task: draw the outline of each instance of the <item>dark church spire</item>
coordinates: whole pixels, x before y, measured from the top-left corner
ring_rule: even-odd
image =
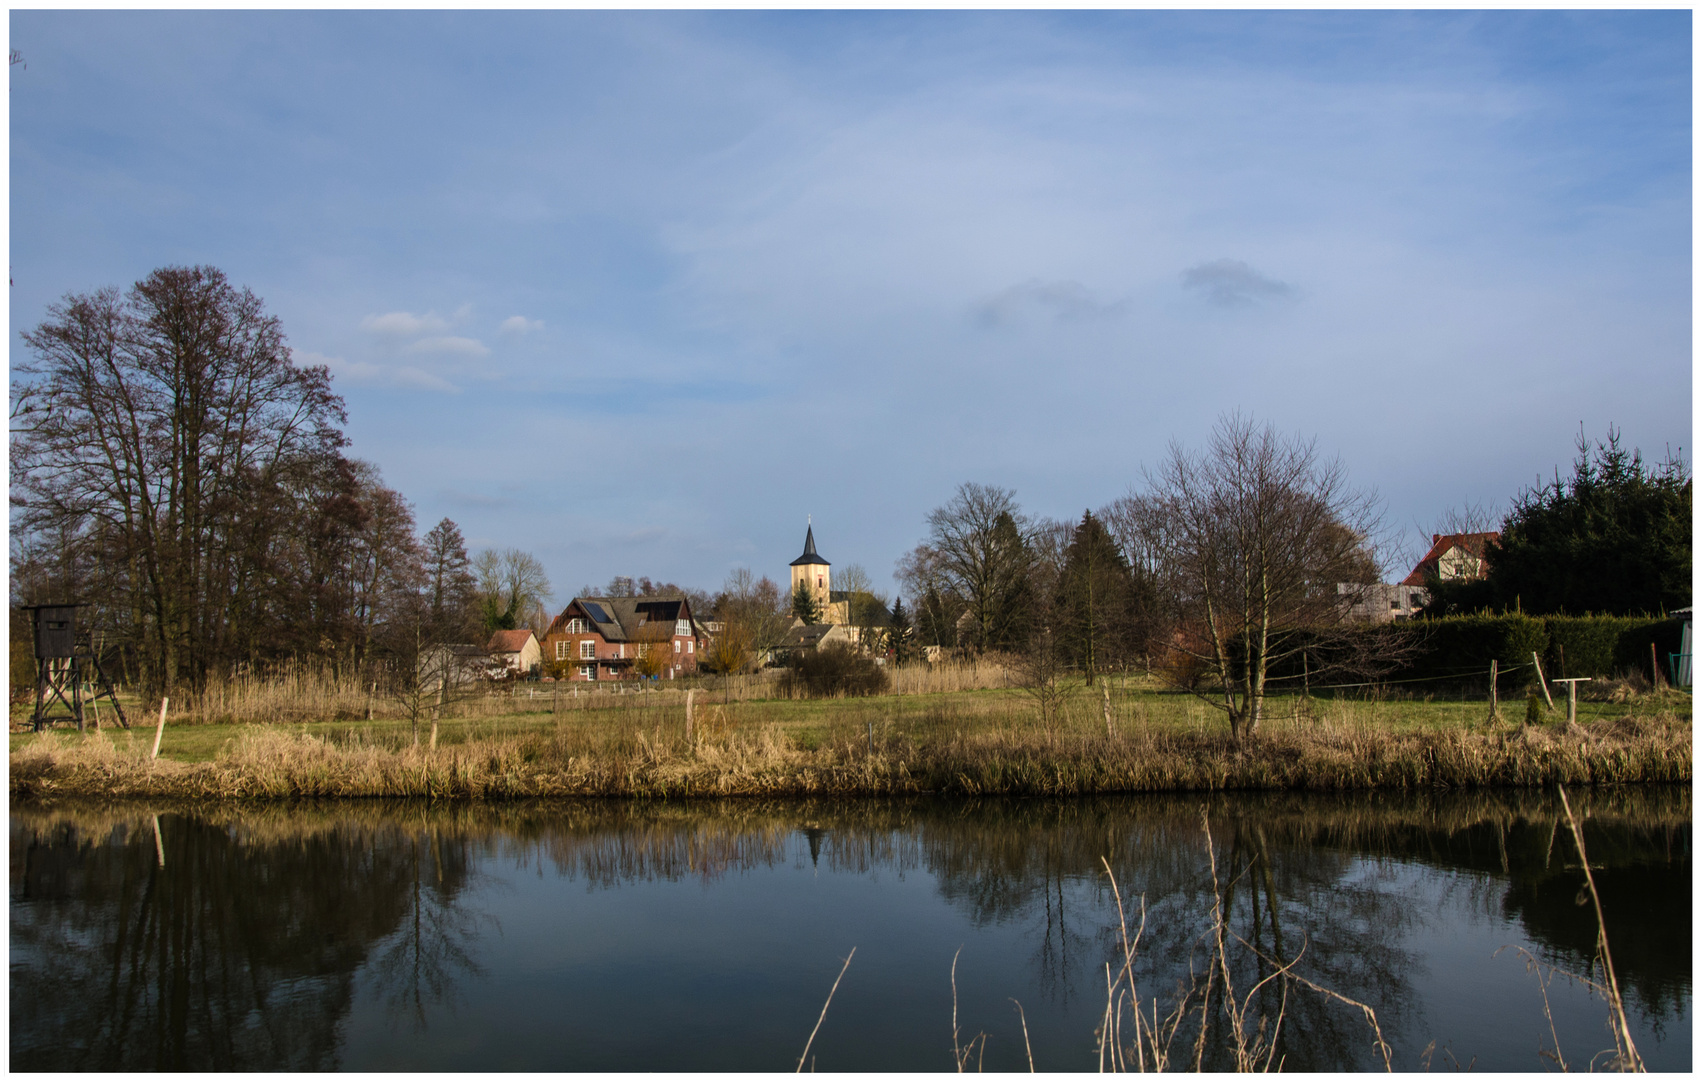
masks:
[[[802,555],[791,563],[792,566],[807,565],[830,565],[828,561],[819,556],[812,533],[812,528],[810,522],[806,536],[804,549]]]

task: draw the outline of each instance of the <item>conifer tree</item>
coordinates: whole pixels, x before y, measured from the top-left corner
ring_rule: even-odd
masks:
[[[1074,532],[1056,588],[1057,645],[1068,662],[1085,673],[1087,685],[1092,685],[1099,670],[1121,659],[1127,645],[1132,618],[1133,578],[1129,566],[1101,521],[1088,510]]]
[[[818,625],[822,620],[820,606],[814,597],[813,592],[807,582],[803,580],[793,595],[792,611],[794,615],[808,625]]]
[[[909,616],[899,596],[896,601],[891,613],[890,621],[886,630],[886,639],[893,663],[903,663],[913,656],[913,637],[914,633]]]

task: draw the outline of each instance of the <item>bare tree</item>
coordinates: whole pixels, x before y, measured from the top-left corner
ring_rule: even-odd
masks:
[[[728,575],[721,592],[710,607],[723,627],[713,646],[714,666],[720,671],[731,672],[759,663],[784,636],[790,624],[788,609],[777,585],[767,577],[756,579],[750,570],[741,567]]]
[[[508,548],[498,552],[493,549],[482,550],[473,562],[473,569],[486,635],[496,630],[515,629],[528,622],[534,610],[551,596],[552,589],[542,564],[532,555],[514,548]]]
[[[637,656],[633,666],[634,671],[641,676],[657,678],[666,673],[673,664],[673,626],[666,623],[645,623],[635,634]]]
[[[1041,599],[1033,605],[1031,629],[1023,647],[1013,655],[1011,665],[1017,686],[1030,696],[1038,707],[1041,724],[1052,744],[1061,728],[1063,709],[1077,687],[1068,681],[1069,658],[1057,630],[1057,610],[1047,600]]]
[[[965,482],[949,502],[928,514],[929,538],[905,561],[927,577],[935,588],[960,600],[967,616],[965,630],[970,644],[980,652],[988,648],[1019,647],[1023,639],[1034,560],[1028,542],[1031,522],[1015,502],[1013,490]]]
[[[1175,634],[1172,647],[1193,655],[1213,678],[1195,692],[1225,713],[1236,741],[1254,734],[1263,713],[1271,667],[1313,645],[1315,632],[1342,626],[1346,612],[1337,584],[1363,575],[1363,560],[1368,557],[1373,581],[1373,553],[1366,540],[1378,533],[1380,520],[1374,496],[1348,487],[1344,467],[1336,460],[1320,460],[1314,441],[1285,436],[1236,412],[1219,420],[1203,453],[1193,453],[1174,443],[1167,461],[1147,479],[1149,503],[1134,518],[1159,524],[1145,541],[1161,568],[1189,634]]]
[[[304,612],[288,609],[293,598],[325,596],[335,588],[311,578],[336,572],[306,559],[319,532],[358,525],[351,470],[339,457],[345,413],[324,367],[295,367],[278,322],[250,291],[236,289],[213,267],[156,269],[124,295],[114,289],[69,296],[49,309],[49,319],[22,336],[34,356],[14,369],[13,496],[18,530],[61,529],[98,551],[97,561],[121,598],[148,685],[168,693],[181,678],[196,682],[211,666],[261,648],[278,626],[301,633],[326,604]]]

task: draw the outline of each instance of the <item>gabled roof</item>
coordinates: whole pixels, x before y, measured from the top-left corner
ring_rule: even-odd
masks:
[[[1483,574],[1486,568],[1485,551],[1487,544],[1498,539],[1500,533],[1496,531],[1486,532],[1451,534],[1433,534],[1433,545],[1429,552],[1418,562],[1412,572],[1400,584],[1414,586],[1423,586],[1428,576],[1437,574],[1441,557],[1454,548],[1459,548],[1480,561]]]
[[[609,642],[634,641],[642,627],[650,623],[671,623],[682,620],[693,620],[686,597],[678,596],[629,596],[625,597],[576,597],[555,621],[550,630],[555,631],[575,609],[592,624],[596,632]]]
[[[804,549],[802,555],[790,563],[791,566],[808,565],[831,565],[828,561],[819,556],[816,550],[811,525],[810,525],[807,532]]]
[[[493,653],[497,652],[516,653],[523,651],[528,640],[534,637],[533,632],[529,629],[495,631],[486,648]]]
[[[781,650],[804,648],[814,648],[821,644],[823,640],[836,631],[838,637],[847,640],[847,635],[843,633],[841,627],[830,624],[806,624],[792,626],[775,648]]]

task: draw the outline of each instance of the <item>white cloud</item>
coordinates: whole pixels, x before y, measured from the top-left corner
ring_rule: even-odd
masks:
[[[329,369],[333,377],[353,383],[420,389],[456,394],[460,393],[460,388],[437,375],[410,366],[377,364],[365,361],[351,361],[312,352],[297,352],[296,357],[298,362],[309,365],[323,365]]]
[[[361,322],[361,328],[370,332],[393,337],[408,337],[422,334],[439,333],[447,329],[450,323],[434,312],[415,314],[408,312],[392,312],[379,315],[368,315]]]
[[[473,357],[482,357],[490,354],[489,348],[475,339],[456,336],[439,336],[420,339],[406,346],[402,352],[414,354],[440,354]]]
[[[498,328],[499,332],[521,334],[541,329],[544,324],[541,320],[532,320],[519,315],[514,315],[503,321]]]

